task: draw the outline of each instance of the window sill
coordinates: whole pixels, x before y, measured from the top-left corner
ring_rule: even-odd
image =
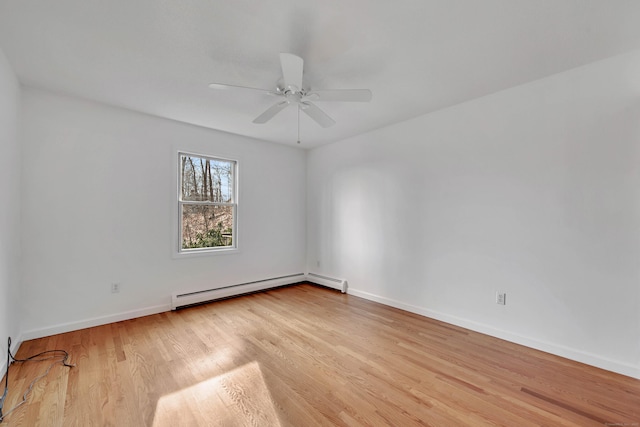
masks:
[[[225,248],[223,249],[209,249],[186,251],[174,252],[172,258],[177,259],[189,258],[198,257],[208,256],[227,255],[235,254],[241,251],[237,248]]]

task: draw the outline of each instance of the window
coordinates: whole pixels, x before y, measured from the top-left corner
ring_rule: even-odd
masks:
[[[179,252],[184,253],[237,248],[237,232],[237,202],[236,189],[237,161],[184,153],[179,153],[179,189],[178,193],[179,217]]]

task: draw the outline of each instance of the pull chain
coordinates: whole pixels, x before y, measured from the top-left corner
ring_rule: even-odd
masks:
[[[298,104],[297,113],[297,144],[300,144],[300,107]]]

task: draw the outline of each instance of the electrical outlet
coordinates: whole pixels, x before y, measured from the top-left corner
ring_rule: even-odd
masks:
[[[111,292],[114,293],[119,293],[120,291],[121,284],[117,282],[111,284]]]
[[[496,292],[496,304],[502,305],[506,305],[506,293],[504,292]]]
[[[317,264],[316,262],[318,269],[321,265],[320,260],[317,260]]]

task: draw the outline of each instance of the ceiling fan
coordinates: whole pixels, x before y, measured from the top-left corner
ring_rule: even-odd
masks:
[[[253,123],[262,124],[267,122],[280,112],[291,105],[296,105],[298,109],[302,111],[321,126],[327,128],[337,123],[311,101],[364,102],[370,102],[372,95],[371,91],[367,89],[323,90],[313,90],[304,84],[303,79],[304,62],[302,58],[290,53],[280,53],[280,59],[283,77],[277,84],[274,90],[269,90],[216,83],[208,85],[214,89],[247,89],[277,96],[283,98],[277,102],[253,120]]]

